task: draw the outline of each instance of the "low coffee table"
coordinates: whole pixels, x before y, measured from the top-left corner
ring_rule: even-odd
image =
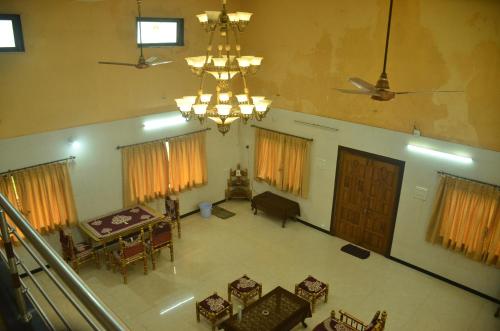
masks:
[[[218,328],[227,331],[283,331],[290,330],[300,323],[307,327],[305,319],[312,316],[309,302],[279,286],[242,310],[242,317],[239,321],[237,313],[222,323]]]
[[[295,219],[296,216],[300,216],[300,207],[298,203],[294,201],[288,199],[275,194],[269,191],[267,191],[253,197],[251,204],[252,210],[254,210],[254,214],[257,214],[257,210],[261,210],[270,215],[278,217],[282,219],[282,227],[284,228],[286,224],[287,218]]]

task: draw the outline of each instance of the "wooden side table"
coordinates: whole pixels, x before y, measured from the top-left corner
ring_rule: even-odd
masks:
[[[243,304],[245,308],[249,300],[257,296],[260,298],[262,297],[262,284],[258,283],[251,279],[247,275],[243,275],[242,277],[228,284],[228,301],[231,302],[231,294],[243,301]]]

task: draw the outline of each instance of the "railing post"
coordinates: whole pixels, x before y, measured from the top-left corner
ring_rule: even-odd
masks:
[[[14,254],[12,243],[8,230],[7,223],[4,212],[1,208],[0,211],[0,228],[5,249],[8,260],[9,267],[11,275],[12,282],[12,286],[14,290],[15,298],[17,304],[21,319],[26,323],[31,320],[31,314],[27,310],[27,309],[21,282],[18,271],[17,267],[16,258]]]

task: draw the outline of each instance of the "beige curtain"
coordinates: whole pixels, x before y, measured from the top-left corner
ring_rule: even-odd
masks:
[[[164,197],[168,191],[168,163],[166,147],[163,141],[148,143],[127,147],[121,148],[122,154],[123,198],[124,207],[128,207],[138,203],[143,203],[158,198]]]
[[[170,170],[169,175],[170,187],[171,193],[176,193],[194,187],[203,185],[207,183],[206,149],[205,145],[206,131],[175,138],[169,139],[169,154]]]
[[[440,181],[426,239],[433,243],[439,243],[445,247],[463,253],[469,257],[500,267],[500,214],[499,210],[500,202],[500,189],[493,186],[443,175]]]
[[[255,179],[262,180],[274,186],[283,191],[290,192],[295,195],[307,198],[309,187],[310,141],[304,139],[257,128],[256,130],[255,157]]]
[[[33,168],[14,173],[13,176],[24,214],[38,231],[42,232],[55,230],[60,225],[69,225],[77,223],[77,218],[71,182],[67,163],[56,163]]]

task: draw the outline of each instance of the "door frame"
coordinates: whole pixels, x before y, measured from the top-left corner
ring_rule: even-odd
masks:
[[[330,232],[331,235],[336,236],[335,231],[335,211],[337,199],[337,187],[339,183],[340,160],[341,152],[346,151],[383,162],[392,164],[397,166],[399,170],[399,176],[396,188],[396,198],[393,213],[391,219],[391,227],[388,240],[390,240],[387,250],[384,254],[385,257],[390,257],[391,252],[396,221],[399,204],[405,165],[405,161],[400,160],[381,155],[375,154],[368,152],[351,148],[344,146],[338,145],[337,157],[334,188],[333,203],[331,215]]]

